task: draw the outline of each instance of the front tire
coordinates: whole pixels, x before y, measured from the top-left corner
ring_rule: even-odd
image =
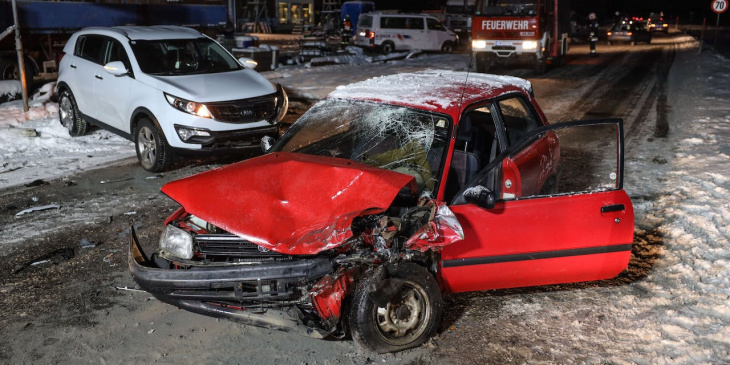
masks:
[[[151,172],[160,172],[164,171],[170,167],[173,157],[171,149],[163,134],[149,118],[142,118],[137,125],[134,132],[134,139],[138,160],[144,169]]]
[[[452,42],[448,41],[444,42],[441,48],[441,52],[447,54],[453,53],[454,49],[454,45]]]
[[[59,121],[68,131],[72,137],[81,136],[87,132],[89,125],[83,120],[72,92],[67,89],[63,89],[60,94],[59,99]]]
[[[393,352],[419,346],[431,337],[440,323],[443,305],[438,284],[432,275],[424,268],[412,262],[397,264],[387,279],[378,274],[379,269],[370,269],[356,286],[348,319],[353,340],[359,347],[380,353]],[[383,294],[375,291],[386,282],[390,283],[389,290],[381,289],[382,293],[391,292],[390,298],[383,298]],[[373,295],[379,295],[380,306],[373,299]]]

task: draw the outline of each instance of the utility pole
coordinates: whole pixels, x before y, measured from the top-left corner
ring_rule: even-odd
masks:
[[[23,55],[23,51],[20,33],[20,28],[18,18],[18,14],[17,9],[16,0],[12,0],[12,8],[15,27],[15,35],[16,47],[18,62],[19,73],[22,89],[23,102],[24,108],[24,112],[27,112],[29,110],[28,101],[28,95],[26,79],[24,58]]]

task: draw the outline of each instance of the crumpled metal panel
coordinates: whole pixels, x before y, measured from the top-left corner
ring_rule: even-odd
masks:
[[[435,211],[431,219],[410,237],[406,243],[406,247],[424,252],[430,249],[437,250],[442,247],[464,239],[463,229],[456,216],[448,207],[444,202],[432,200]]]
[[[403,187],[408,186],[415,192],[416,188],[414,177],[345,159],[284,152],[278,152],[240,162],[169,183],[163,186],[162,192],[183,206],[186,211],[216,226],[266,248],[285,254],[314,254],[340,245],[352,236],[351,227],[352,219],[361,214],[373,214],[385,211]]]

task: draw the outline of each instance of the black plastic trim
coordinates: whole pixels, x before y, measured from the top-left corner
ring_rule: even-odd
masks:
[[[627,251],[631,251],[632,244],[623,244],[619,245],[602,246],[576,249],[561,250],[509,255],[481,257],[451,260],[446,260],[442,261],[442,268],[489,264],[545,259],[565,257],[578,256],[609,253]]]

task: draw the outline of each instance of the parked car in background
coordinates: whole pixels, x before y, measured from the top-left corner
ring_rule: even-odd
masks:
[[[667,22],[661,14],[652,13],[648,19],[647,25],[650,32],[661,32],[668,33],[669,26]]]
[[[448,29],[437,19],[429,15],[387,14],[375,12],[360,15],[355,40],[355,45],[365,48],[379,49],[384,54],[388,54],[394,51],[414,49],[428,51],[439,51],[451,54],[458,43],[458,36],[452,31]]]
[[[360,347],[379,352],[397,351],[423,344],[437,331],[443,310],[442,293],[449,293],[541,285],[612,278],[626,268],[631,254],[635,218],[630,200],[622,189],[623,133],[621,120],[588,121],[549,125],[534,98],[530,82],[514,77],[435,70],[376,78],[339,88],[301,117],[265,155],[168,183],[161,191],[182,206],[165,221],[165,229],[152,255],[145,253],[135,231],[131,229],[129,269],[136,282],[159,300],[194,312],[269,327],[297,330],[318,337],[344,337],[349,332]]]
[[[193,152],[234,151],[258,148],[262,136],[278,136],[278,122],[287,111],[287,97],[282,87],[276,87],[256,72],[245,67],[214,40],[193,29],[175,26],[157,26],[147,27],[124,26],[105,28],[88,28],[73,34],[66,45],[59,67],[58,85],[60,121],[73,137],[83,135],[91,125],[102,127],[134,141],[139,161],[144,169],[154,172],[163,171],[169,167],[175,155]]]
[[[631,45],[635,45],[641,42],[649,44],[652,39],[652,35],[647,29],[645,22],[637,21],[625,21],[620,24],[613,26],[607,33],[608,44],[621,43],[630,43]]]

